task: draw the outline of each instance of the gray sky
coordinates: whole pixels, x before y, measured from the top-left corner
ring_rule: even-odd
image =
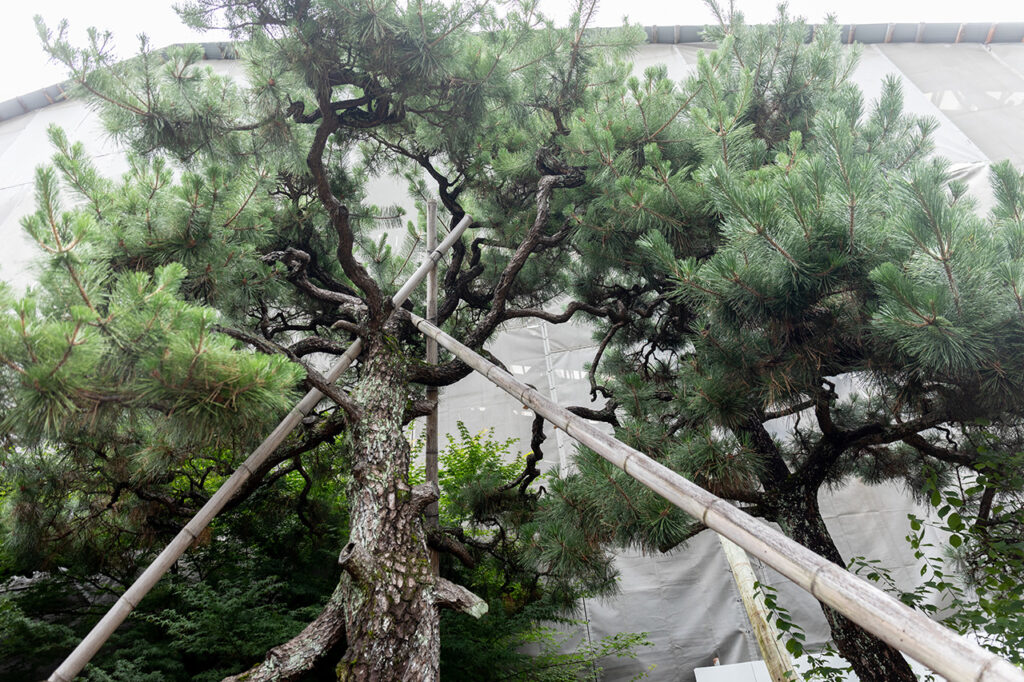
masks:
[[[155,46],[198,40],[218,40],[218,36],[204,37],[185,28],[174,13],[171,0],[33,0],[9,0],[4,10],[5,21],[0,33],[0,61],[4,66],[0,80],[0,102],[63,80],[65,75],[60,68],[48,63],[33,26],[32,15],[39,14],[53,27],[63,18],[69,19],[73,38],[84,43],[85,28],[93,26],[113,31],[120,55],[129,56],[135,52],[138,33],[146,32]],[[1004,0],[843,0],[791,0],[790,13],[803,16],[813,22],[821,22],[830,11],[843,23],[1013,21],[1024,21],[1024,12],[1019,1]],[[700,0],[601,0],[596,26],[617,25],[624,16],[645,25],[701,24],[711,21],[711,16]],[[737,0],[736,5],[751,22],[769,21],[775,14],[775,0]],[[565,18],[565,0],[541,0],[542,10],[557,20]]]

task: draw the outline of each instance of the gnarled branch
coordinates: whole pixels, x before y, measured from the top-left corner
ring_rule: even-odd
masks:
[[[403,425],[406,425],[415,419],[429,415],[437,405],[437,401],[424,399],[412,401],[407,405],[403,414],[402,421]]]
[[[615,412],[618,406],[617,402],[613,400],[608,400],[603,407],[598,410],[581,406],[570,406],[565,408],[570,412],[582,418],[592,421],[604,422],[616,427],[620,425]]]
[[[331,86],[322,82],[317,89],[318,108],[324,115],[317,128],[307,158],[307,164],[313,177],[317,196],[326,209],[332,226],[338,237],[337,257],[347,277],[362,291],[369,310],[371,320],[382,325],[390,312],[390,302],[385,299],[379,286],[353,254],[354,237],[349,218],[349,210],[333,193],[323,162],[323,157],[328,140],[342,126],[342,122],[331,106]]]
[[[414,486],[412,489],[404,511],[409,517],[414,518],[420,516],[429,504],[438,500],[440,495],[439,489],[436,482],[432,481]]]
[[[317,299],[346,307],[352,315],[357,310],[364,308],[365,304],[359,297],[346,293],[324,289],[315,285],[308,279],[307,268],[311,259],[310,255],[304,251],[293,247],[289,247],[285,250],[269,252],[260,259],[267,263],[282,262],[288,269],[288,279],[298,286],[304,292]]]
[[[294,354],[290,348],[286,348],[275,343],[241,330],[217,326],[214,330],[251,345],[261,352],[268,354],[282,354],[303,367],[307,375],[306,382],[331,399],[342,408],[349,419],[353,421],[358,420],[361,414],[361,410],[355,401],[351,398],[339,387],[327,381],[325,377],[307,363]]]
[[[428,547],[436,551],[449,553],[459,559],[462,564],[470,569],[476,567],[476,561],[465,545],[457,540],[444,530],[436,528],[427,528],[427,543]]]

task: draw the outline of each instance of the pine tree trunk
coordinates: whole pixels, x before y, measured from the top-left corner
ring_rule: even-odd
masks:
[[[399,354],[380,333],[368,339],[362,355],[364,362],[357,399],[363,412],[353,431],[352,464],[354,480],[349,493],[350,517],[350,542],[342,552],[345,619],[348,648],[338,667],[339,680],[436,681],[439,673],[439,617],[434,601],[434,583],[420,515],[428,501],[420,487],[413,491],[406,482],[411,452],[403,434],[402,417],[406,402],[404,364]]]
[[[821,603],[823,611],[840,654],[852,665],[861,682],[916,682],[916,677],[900,652],[864,630],[830,606]],[[831,561],[845,568],[845,563],[837,549],[820,513],[816,491],[808,492],[804,491],[783,497],[778,501],[777,520],[787,534],[801,544]]]

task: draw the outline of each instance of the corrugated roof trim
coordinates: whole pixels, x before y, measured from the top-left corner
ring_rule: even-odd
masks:
[[[856,42],[865,44],[886,43],[1024,43],[1024,22],[986,23],[908,23],[845,24],[841,26],[841,38],[844,43]],[[66,81],[0,103],[0,122],[9,120],[67,99],[66,91],[70,88],[70,82]],[[645,26],[648,42],[654,44],[690,44],[701,43],[705,25]],[[237,59],[237,51],[232,43],[224,42],[201,43],[207,60]],[[817,26],[809,25],[808,40],[813,37]]]
[[[911,23],[844,24],[840,27],[842,42],[847,43],[856,42],[864,44],[883,43],[1015,43],[1024,42],[1024,22],[986,23],[922,23]],[[704,26],[676,26],[645,26],[648,42],[658,44],[701,43]],[[808,41],[813,35],[818,25],[809,25]]]

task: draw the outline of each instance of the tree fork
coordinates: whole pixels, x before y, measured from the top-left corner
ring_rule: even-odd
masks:
[[[859,678],[865,682],[916,682],[916,677],[900,652],[866,631],[832,607],[819,602],[840,654],[852,665]],[[810,488],[800,487],[777,495],[769,504],[775,514],[775,519],[789,536],[807,548],[844,569],[846,565],[824,523],[817,500],[817,480]],[[780,480],[792,480],[781,454],[761,422],[756,417],[748,421],[747,430],[757,451],[764,455],[769,467],[762,482],[767,490],[779,485]]]

